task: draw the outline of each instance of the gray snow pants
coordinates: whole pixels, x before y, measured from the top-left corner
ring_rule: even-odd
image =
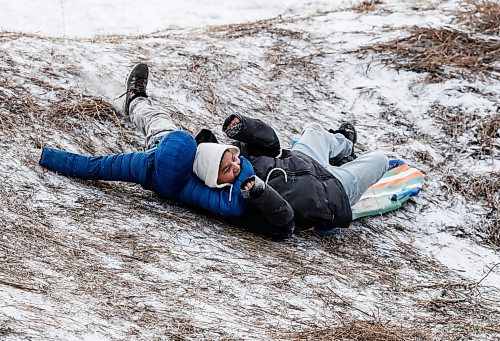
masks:
[[[146,144],[148,149],[154,146],[154,144],[166,134],[171,131],[178,130],[171,117],[166,111],[162,110],[157,107],[152,105],[151,101],[147,98],[143,97],[137,97],[130,103],[129,112],[130,120],[143,132],[146,137]]]
[[[388,158],[380,152],[376,151],[371,151],[360,154],[356,159],[339,167],[329,165],[329,159],[338,156],[346,156],[350,155],[353,147],[352,142],[346,138],[341,134],[333,134],[326,131],[318,124],[313,124],[307,125],[301,137],[298,141],[292,148],[292,150],[297,150],[313,158],[324,167],[341,182],[349,198],[351,206],[357,203],[362,195],[368,188],[379,180],[388,169]]]

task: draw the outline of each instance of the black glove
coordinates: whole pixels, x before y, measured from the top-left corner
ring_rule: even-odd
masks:
[[[196,135],[195,139],[198,146],[201,143],[209,142],[214,143],[218,143],[218,141],[215,135],[208,129],[203,129]]]

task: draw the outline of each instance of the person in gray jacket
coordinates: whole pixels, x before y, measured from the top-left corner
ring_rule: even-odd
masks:
[[[389,162],[385,155],[377,151],[366,152],[349,162],[342,164],[332,164],[333,160],[354,157],[353,146],[358,136],[352,124],[344,123],[337,131],[327,131],[318,124],[307,125],[298,141],[289,149],[282,149],[275,131],[268,125],[260,120],[240,115],[231,115],[224,121],[223,130],[227,136],[237,141],[238,155],[250,160],[256,174],[241,185],[242,195],[249,199],[249,206],[243,215],[230,221],[252,231],[279,239],[291,236],[296,227],[300,229],[312,227],[323,231],[348,227],[352,219],[351,207],[358,201],[367,188],[377,182],[389,168]],[[218,182],[229,183],[238,178],[238,158],[228,150],[222,150],[215,156],[208,145],[215,143],[202,143],[198,147],[194,163],[194,172],[208,187]],[[211,169],[202,165],[201,160],[211,159],[215,160]]]

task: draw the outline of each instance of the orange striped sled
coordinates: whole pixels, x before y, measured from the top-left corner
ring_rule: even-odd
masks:
[[[367,216],[376,215],[395,210],[397,209],[412,196],[417,195],[423,186],[424,180],[424,176],[422,172],[405,164],[404,164],[387,171],[379,181],[370,187],[362,196],[358,202],[352,207],[353,215],[353,220]]]

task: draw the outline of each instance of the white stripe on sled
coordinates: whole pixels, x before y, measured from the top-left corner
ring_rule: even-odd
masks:
[[[403,178],[407,176],[416,172],[418,172],[420,171],[414,168],[411,168],[401,173],[385,178],[381,178],[375,185],[377,185],[393,181]]]
[[[417,184],[410,185],[403,188],[399,188],[377,193],[373,193],[373,191],[369,190],[366,191],[361,197],[359,201],[363,200],[363,199],[379,197],[388,197],[392,195],[400,192],[406,189],[419,188],[421,188],[422,184],[421,183],[417,183]]]

